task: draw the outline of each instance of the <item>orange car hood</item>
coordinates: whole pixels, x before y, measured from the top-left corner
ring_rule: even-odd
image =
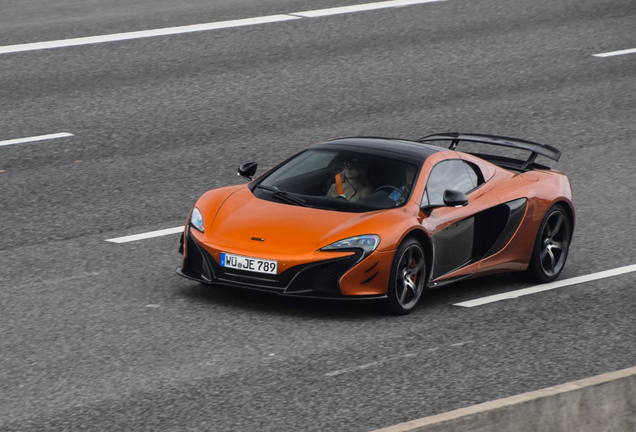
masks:
[[[310,208],[263,200],[255,197],[248,188],[235,192],[222,204],[213,221],[209,238],[215,246],[238,252],[243,251],[251,253],[307,254],[338,240],[355,235],[373,233],[364,231],[365,227],[372,224],[370,220],[380,212],[352,213],[330,211]]]

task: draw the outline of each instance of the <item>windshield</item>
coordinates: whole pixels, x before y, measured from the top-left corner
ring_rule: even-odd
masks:
[[[311,149],[297,155],[276,169],[254,187],[253,192],[259,198],[291,205],[300,205],[337,211],[362,212],[401,206],[407,201],[410,195],[420,166],[404,160],[394,159],[374,154],[348,150],[319,150]]]

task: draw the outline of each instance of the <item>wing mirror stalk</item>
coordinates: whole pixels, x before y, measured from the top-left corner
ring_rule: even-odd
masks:
[[[258,163],[256,162],[249,162],[241,164],[238,168],[238,172],[237,175],[247,179],[247,180],[252,181],[257,169]]]

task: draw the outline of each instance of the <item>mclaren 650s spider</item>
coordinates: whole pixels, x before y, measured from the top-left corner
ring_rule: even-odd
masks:
[[[249,183],[212,189],[201,196],[190,211],[181,241],[182,264],[176,273],[197,282],[266,291],[282,295],[335,299],[383,299],[392,314],[407,314],[415,307],[424,290],[439,287],[460,280],[501,272],[513,272],[516,276],[540,283],[553,281],[560,275],[566,262],[575,222],[574,200],[570,182],[564,174],[536,162],[538,155],[558,162],[562,152],[551,146],[503,136],[451,133],[426,136],[415,141],[366,137],[340,138],[318,143],[296,154],[252,180],[258,166],[254,161],[240,165],[238,174],[248,179]],[[459,152],[456,147],[470,144],[493,150],[485,153]],[[531,152],[526,160],[509,154]]]

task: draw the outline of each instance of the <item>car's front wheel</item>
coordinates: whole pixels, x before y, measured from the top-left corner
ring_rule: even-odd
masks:
[[[424,251],[420,243],[415,238],[408,238],[401,243],[396,252],[392,266],[388,290],[388,299],[387,304],[390,312],[397,315],[401,315],[408,314],[415,306],[421,297],[424,287],[426,275],[426,264]]]

